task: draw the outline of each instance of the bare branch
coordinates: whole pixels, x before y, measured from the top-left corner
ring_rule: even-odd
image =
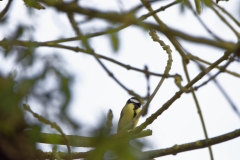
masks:
[[[235,138],[240,137],[240,129],[236,129],[236,130],[229,133],[224,134],[216,137],[210,138],[207,140],[200,140],[193,142],[188,143],[179,145],[175,145],[172,147],[164,149],[149,151],[143,153],[147,154],[146,158],[152,158],[159,157],[167,155],[175,155],[182,152],[189,151],[193,150],[198,149],[204,148],[209,146],[218,144],[224,142],[228,141]]]

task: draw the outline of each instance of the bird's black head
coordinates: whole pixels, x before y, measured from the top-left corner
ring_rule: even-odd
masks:
[[[135,97],[130,98],[127,102],[128,103],[133,103],[135,107],[135,108],[139,108],[141,106],[142,102],[139,98]]]

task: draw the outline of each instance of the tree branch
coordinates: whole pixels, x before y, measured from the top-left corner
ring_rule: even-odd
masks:
[[[175,155],[178,153],[179,153],[192,150],[198,149],[205,148],[209,146],[218,144],[224,142],[228,141],[235,138],[240,137],[240,129],[236,129],[236,130],[219,136],[211,138],[207,140],[206,139],[188,143],[179,145],[175,145],[172,147],[158,150],[148,151],[143,153],[147,154],[147,158],[152,158],[164,156],[169,155]]]
[[[2,19],[9,9],[12,2],[12,0],[9,0],[6,6],[0,14],[0,19]]]
[[[148,159],[165,156],[168,155],[175,155],[182,152],[194,150],[198,149],[205,148],[211,145],[214,145],[231,140],[235,138],[240,137],[240,129],[236,129],[236,130],[219,136],[211,138],[207,140],[206,139],[200,140],[193,142],[177,145],[175,145],[172,147],[167,148],[163,149],[148,151],[143,152],[144,158],[144,159]],[[72,153],[72,157],[75,159],[84,158],[88,157],[88,154],[91,154],[92,151],[87,151],[89,152],[74,152]],[[42,159],[40,158],[48,159],[52,153],[50,152],[45,152],[39,151],[38,154],[38,158]],[[57,152],[60,157],[60,158],[65,159],[67,158],[67,153],[61,152]]]
[[[67,140],[68,138],[69,144],[70,146],[77,147],[94,147],[97,145],[97,141],[98,143],[97,137],[87,137],[75,135],[66,135]],[[37,138],[36,142],[40,143],[51,144],[66,145],[66,142],[64,138],[59,134],[42,133],[41,132]],[[152,135],[152,131],[148,129],[149,130],[145,130],[133,136],[129,137],[127,134],[123,135],[123,139],[125,136],[128,137],[130,141],[131,140],[148,136]],[[108,136],[109,139],[121,138],[122,137],[116,136],[118,134],[115,134],[113,135]],[[32,132],[30,131],[25,131],[30,134]]]

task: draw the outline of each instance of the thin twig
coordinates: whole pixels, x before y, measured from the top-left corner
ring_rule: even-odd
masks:
[[[218,5],[219,4],[213,3],[216,7],[217,7],[224,13],[228,16],[229,16],[229,18],[233,20],[236,24],[237,25],[240,27],[240,22],[236,19],[228,12],[223,8]]]
[[[146,64],[144,68],[145,74],[145,75],[147,83],[147,93],[146,98],[147,100],[150,96],[150,75],[148,70],[148,66]]]
[[[235,30],[229,22],[228,24],[228,22],[216,9],[212,6],[209,7],[217,14],[215,15],[219,15],[218,16],[230,29],[234,32],[238,39],[240,39],[240,33]]]
[[[74,14],[73,13],[69,13],[68,11],[67,15],[70,22],[74,30],[78,36],[78,37],[82,37],[82,34],[79,28],[78,27],[76,21],[75,23]]]
[[[194,90],[193,89],[192,85],[190,88],[194,101],[196,105],[196,106],[199,116],[202,126],[204,134],[206,140],[209,140],[206,127],[204,119],[202,113],[201,108],[196,95]],[[185,57],[182,57],[182,62],[184,70],[188,83],[190,82],[190,77],[188,71],[186,62]],[[213,154],[211,146],[208,146],[208,148],[211,160],[214,160]]]
[[[106,133],[105,131],[106,135],[110,135],[109,134],[113,125],[112,122],[113,118],[113,114],[111,109],[110,108],[107,115],[106,126],[106,130],[105,128]]]
[[[211,65],[211,63],[204,60],[200,58],[189,53],[185,56],[188,56],[186,57],[192,60],[195,60],[206,64]],[[230,71],[226,69],[223,70],[222,67],[218,66],[215,67],[220,70],[222,71],[220,72],[224,72],[234,76],[240,78],[240,74],[236,73],[237,72]]]
[[[215,39],[219,41],[223,41],[223,40],[211,31],[202,20],[193,8],[193,7],[189,1],[186,1],[191,10],[195,16],[196,18],[205,29],[208,33],[212,35]]]
[[[226,93],[226,92],[221,86],[216,79],[213,79],[213,81],[214,81],[216,85],[224,96],[225,96],[226,99],[229,103],[233,110],[237,115],[240,119],[240,112],[236,105],[234,103],[231,99],[229,95],[229,94]],[[208,75],[211,76],[211,75],[212,74]]]
[[[211,78],[215,76],[212,76],[209,72],[208,74],[209,76],[218,88],[220,91],[224,96],[231,106],[232,108],[239,118],[240,118],[240,112],[232,100],[223,88],[218,82],[216,78],[212,78],[214,79]],[[205,67],[200,64],[199,63],[198,61],[197,64],[200,69],[200,70],[204,70]],[[226,66],[227,67],[225,64],[223,68]],[[233,58],[234,60],[234,57]]]
[[[9,9],[11,4],[13,0],[9,0],[7,4],[3,10],[0,14],[0,19],[2,19]]]
[[[170,46],[165,44],[164,41],[160,40],[160,39],[156,33],[156,31],[154,30],[150,30],[150,33],[149,33],[153,40],[154,41],[159,43],[166,52],[168,55],[168,59],[167,64],[164,71],[164,75],[166,75],[166,77],[169,73],[170,72],[173,60],[172,59],[172,49],[171,51]],[[162,77],[159,82],[157,86],[154,91],[149,98],[146,104],[143,106],[142,111],[141,110],[143,116],[146,115],[148,108],[149,105],[156,94],[163,83],[165,79],[165,77]],[[141,115],[140,113],[139,115]]]
[[[228,64],[229,66],[232,61],[233,63],[234,57],[234,56],[229,59],[229,60],[224,66],[220,67],[220,69],[216,74],[212,76],[207,80],[201,84],[193,88],[193,90],[197,90],[201,87],[205,85],[209,82],[215,79],[216,79],[216,78],[220,73],[225,72],[223,71],[227,68]]]
[[[99,63],[111,78],[114,79],[117,84],[118,84],[131,95],[138,97],[144,98],[143,97],[139,95],[132,90],[130,90],[117,79],[112,72],[110,72],[108,68],[101,62],[99,58],[96,57],[97,62]]]

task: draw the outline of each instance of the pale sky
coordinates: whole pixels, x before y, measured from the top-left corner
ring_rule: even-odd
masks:
[[[69,73],[75,76],[72,87],[73,98],[69,107],[69,115],[76,121],[83,125],[79,133],[75,133],[66,126],[61,126],[66,134],[84,135],[89,131],[99,125],[99,121],[106,115],[109,109],[112,109],[114,117],[113,121],[115,125],[112,132],[116,133],[116,127],[122,107],[131,96],[112,80],[92,56],[81,53],[76,53],[71,51],[41,47],[37,49],[41,56],[55,53],[61,56],[66,63],[64,66]],[[180,99],[176,100],[167,111],[166,111],[146,129],[152,129],[153,135],[144,139],[148,141],[151,145],[143,150],[167,148],[177,144],[181,144],[196,141],[204,138],[203,131],[194,101],[191,94],[183,94]],[[143,69],[144,65],[148,65],[150,71],[159,73],[163,73],[167,62],[167,54],[158,43],[152,41],[147,31],[137,27],[129,27],[119,32],[120,48],[116,54],[111,47],[109,36],[101,36],[90,40],[91,45],[94,49],[96,53],[107,56],[126,64]],[[65,14],[53,11],[51,7],[41,11],[36,10],[32,12],[32,18],[27,15],[26,8],[22,1],[14,1],[9,16],[9,24],[7,28],[0,26],[0,39],[3,39],[7,32],[13,31],[16,24],[20,23],[37,26],[32,32],[32,35],[26,35],[24,40],[29,40],[31,36],[37,41],[46,41],[58,39],[64,36],[65,38],[76,36]],[[209,82],[205,87],[199,89],[196,94],[200,104],[205,121],[209,138],[230,132],[240,127],[240,118],[235,114],[227,101],[213,82]],[[174,6],[158,14],[162,21],[171,27],[195,36],[211,37],[209,35],[195,18],[191,11],[187,9],[182,14],[179,6]],[[130,71],[109,62],[101,60],[115,76],[126,86],[141,95],[145,97],[147,85],[144,75],[138,72]],[[223,23],[215,15],[210,9],[204,8],[200,17],[213,32],[223,39],[236,43],[237,41],[236,37],[230,29]],[[81,4],[92,8],[101,9],[107,11],[127,11],[141,2],[137,0],[101,0],[82,0]],[[179,90],[175,84],[173,79],[170,78],[165,80],[162,86],[153,100],[149,109],[148,115],[140,119],[139,124],[157,110]],[[240,137],[217,145],[212,146],[214,157],[217,160],[240,160]],[[210,62],[214,62],[223,55],[224,50],[202,45],[198,45],[184,41],[182,44],[187,51]],[[217,79],[240,111],[240,103],[239,99],[240,91],[240,79],[226,73],[222,73]],[[208,149],[201,149],[180,153],[175,156],[172,155],[161,157],[161,160],[184,160],[188,159],[201,160],[205,160],[210,159]],[[180,74],[183,78],[183,86],[187,83],[179,54],[164,35],[158,33],[161,39],[172,48],[173,63],[170,74]],[[110,25],[97,19],[94,23],[84,24],[80,26],[84,34],[93,33],[101,29],[103,30]],[[223,7],[239,20],[239,1],[230,1],[226,2],[219,2],[219,5]],[[6,74],[19,67],[11,63],[13,58],[3,61],[3,55],[0,53],[0,68],[4,68]],[[193,78],[200,72],[194,63],[189,63],[188,68],[190,73],[190,77]],[[173,2],[169,0],[164,0],[154,4],[152,8],[156,9]],[[152,76],[150,79],[151,87],[151,93],[161,78]],[[227,69],[239,73],[240,64],[235,63],[230,65]],[[43,112],[36,103],[29,101],[30,105],[32,109],[40,114]],[[43,151],[51,151],[50,147],[46,145],[39,145]],[[144,9],[137,13],[137,17],[148,12]],[[78,42],[65,43],[72,46],[80,46]],[[0,2],[1,11],[7,2]],[[240,32],[240,28],[230,21],[237,31]],[[82,151],[85,149],[79,148],[74,148],[73,151]],[[45,128],[44,132],[52,132],[50,128]],[[209,78],[206,75],[198,84]],[[210,74],[215,74],[218,70],[214,69]],[[78,20],[84,19],[79,15]],[[146,20],[154,22],[152,18]],[[65,149],[65,146],[59,149]]]

